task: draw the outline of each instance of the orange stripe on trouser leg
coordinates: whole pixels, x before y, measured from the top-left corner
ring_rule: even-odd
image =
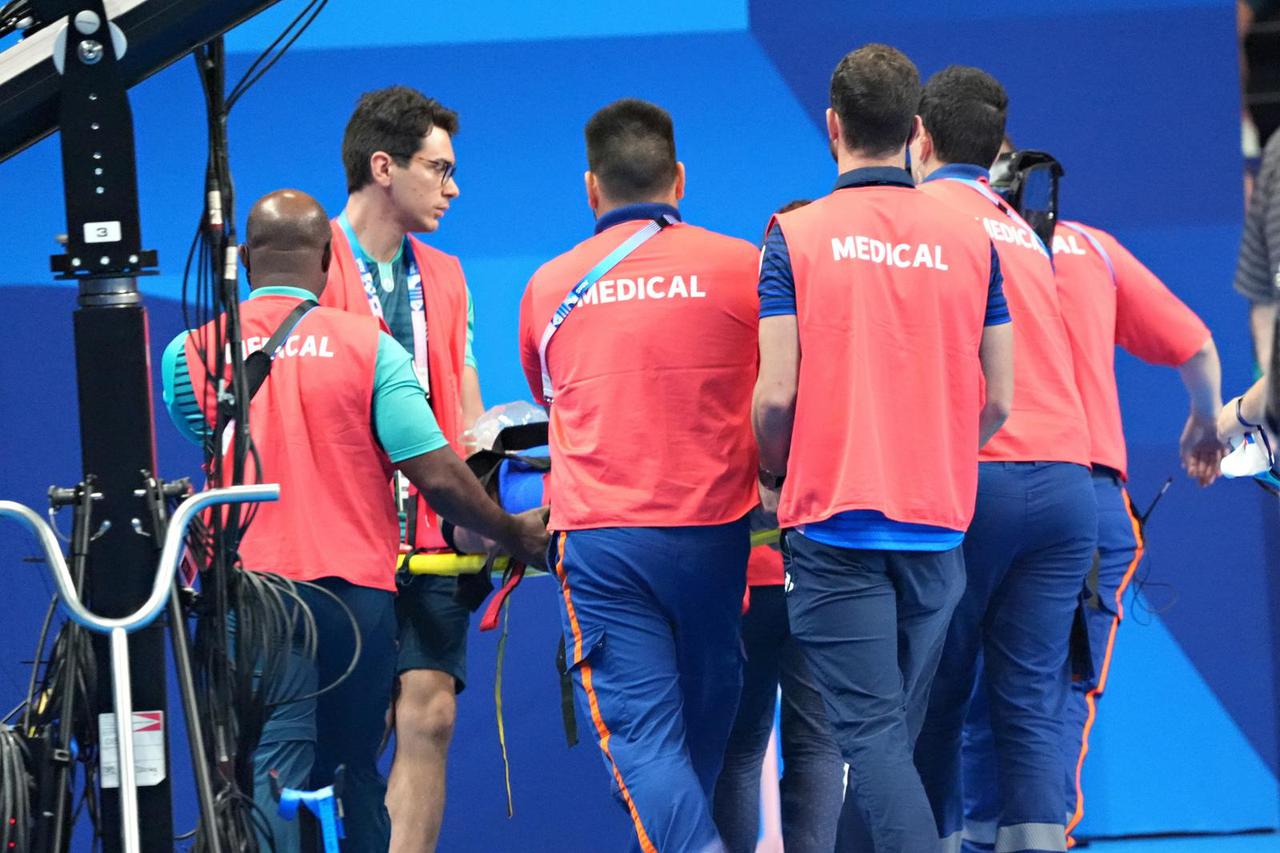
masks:
[[[1134,537],[1135,547],[1134,554],[1114,595],[1115,615],[1111,621],[1103,659],[1096,685],[1086,695],[1087,718],[1082,732],[1081,748],[1075,769],[1076,808],[1066,827],[1068,835],[1078,826],[1084,815],[1084,797],[1082,785],[1082,773],[1089,746],[1089,736],[1096,719],[1098,699],[1105,689],[1109,673],[1116,635],[1123,616],[1122,598],[1129,585],[1144,554],[1145,547],[1140,522],[1136,515],[1127,491],[1123,495]],[[1069,845],[1074,846],[1074,840],[1068,837]]]
[[[611,734],[603,719],[592,680],[592,667],[584,660],[578,667],[583,689],[587,698],[591,717],[597,732],[599,745],[609,763],[620,792],[630,815],[643,853],[657,853],[657,849],[646,832],[633,799],[609,748]],[[556,570],[560,582],[567,615],[574,637],[575,660],[582,660],[583,648],[583,637],[572,601],[564,564],[566,533],[561,533]]]
[[[566,605],[566,613],[573,631],[574,639],[573,660],[580,660],[583,655],[583,639],[570,596],[566,580],[564,565],[564,559],[567,533],[561,533],[558,545],[558,554],[555,569],[557,576],[561,583],[562,594]]]

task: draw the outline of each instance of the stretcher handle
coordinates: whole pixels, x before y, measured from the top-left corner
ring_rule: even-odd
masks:
[[[453,576],[467,574],[476,574],[482,571],[489,559],[483,554],[461,554],[442,552],[440,553],[421,553],[410,555],[407,568],[411,574],[420,575]],[[755,531],[751,533],[751,547],[776,543],[780,535],[777,529]],[[494,558],[493,569],[499,572],[505,570],[509,560],[505,555]],[[528,576],[540,575],[545,573],[530,569]]]

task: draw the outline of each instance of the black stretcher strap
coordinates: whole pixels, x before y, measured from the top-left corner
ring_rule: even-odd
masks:
[[[268,378],[273,362],[274,355],[304,316],[312,309],[318,307],[318,302],[308,299],[300,302],[282,321],[263,348],[252,353],[245,359],[244,364],[248,395],[250,402]]]

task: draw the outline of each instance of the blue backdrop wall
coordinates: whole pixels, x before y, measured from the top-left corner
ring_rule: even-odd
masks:
[[[306,189],[336,213],[345,199],[339,153],[342,128],[359,92],[394,83],[415,85],[461,112],[459,198],[432,242],[462,258],[477,304],[477,353],[488,403],[527,397],[514,348],[517,302],[527,276],[542,262],[588,234],[592,218],[583,198],[581,126],[594,109],[619,96],[647,97],[671,110],[689,177],[686,218],[755,241],[772,209],[787,200],[824,193],[835,176],[821,128],[829,71],[844,52],[866,41],[886,41],[907,50],[926,75],[954,61],[986,67],[1004,81],[1012,100],[1010,130],[1020,145],[1052,149],[1067,166],[1065,214],[1111,230],[1205,318],[1220,341],[1228,394],[1251,378],[1243,302],[1229,290],[1242,214],[1234,21],[1231,3],[1182,0],[1094,0],[1070,4],[1031,0],[1012,8],[942,0],[915,3],[757,0],[657,0],[644,4],[571,0],[553,7],[496,0],[361,3],[334,0],[288,57],[241,102],[231,120],[231,144],[241,215],[256,196],[283,185]],[[1153,518],[1143,594],[1123,632],[1091,759],[1086,831],[1097,834],[1279,826],[1275,632],[1278,595],[1269,576],[1277,504],[1247,484],[1222,484],[1202,493],[1177,472],[1176,443],[1186,404],[1175,374],[1118,358],[1136,501],[1143,506],[1171,473],[1176,483]],[[531,581],[515,600],[504,691],[517,814],[505,819],[492,696],[494,637],[472,634],[471,688],[462,695],[442,850],[620,850],[627,828],[592,744],[565,750],[552,657],[557,621],[552,583]],[[40,506],[47,486],[79,479],[70,319],[75,296],[46,273],[53,235],[65,229],[56,138],[0,165],[0,341],[0,495]],[[191,64],[183,61],[133,90],[145,241],[160,250],[163,274],[147,280],[154,355],[180,329],[180,267],[199,215],[205,147],[202,98]],[[33,550],[19,532],[0,528],[6,595],[0,634],[0,706],[19,702],[48,584],[22,557]],[[231,35],[232,76],[271,40],[300,4],[290,0]],[[196,474],[197,456],[162,419],[157,431],[162,471],[169,476]],[[193,820],[189,774],[180,743],[173,756],[180,828]]]

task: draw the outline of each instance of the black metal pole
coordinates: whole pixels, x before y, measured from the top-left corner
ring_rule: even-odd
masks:
[[[197,699],[185,618],[180,601],[180,586],[175,578],[169,605],[170,632],[187,728],[187,733],[201,816],[198,836],[202,835],[204,844],[202,849],[210,853],[221,853],[221,844],[214,807],[214,793],[208,758],[205,753],[203,729]]]
[[[112,525],[93,546],[88,557],[86,582],[88,602],[94,611],[105,616],[126,616],[147,599],[156,571],[153,542],[133,529],[133,518],[147,518],[144,502],[134,492],[142,484],[139,471],[156,471],[146,313],[132,278],[81,281],[80,306],[74,317],[83,470],[93,473],[103,498],[98,513]],[[129,636],[134,715],[159,711],[164,741],[157,773],[142,778],[138,792],[139,813],[148,818],[140,823],[142,849],[148,853],[171,853],[173,847],[163,626],[157,624]],[[121,849],[119,799],[116,788],[103,788],[101,834],[107,853]],[[102,677],[93,703],[98,721],[113,708],[110,678]],[[110,673],[107,638],[94,634],[94,647],[99,673]]]
[[[87,606],[103,616],[127,616],[147,599],[156,572],[153,542],[132,527],[134,518],[147,518],[144,501],[137,495],[142,471],[156,471],[147,317],[135,278],[156,265],[155,253],[141,248],[132,115],[118,60],[126,47],[124,34],[110,22],[102,0],[40,0],[44,12],[67,14],[61,52],[55,51],[54,61],[62,75],[59,121],[67,221],[66,254],[51,259],[54,271],[79,283],[79,301],[73,320],[78,389],[82,465],[103,496],[98,514],[111,524],[88,553],[86,579]],[[152,748],[138,756],[140,839],[144,853],[171,853],[173,843],[163,626],[156,625],[132,634],[128,639],[135,736],[153,738]],[[102,786],[99,833],[107,853],[122,849],[119,789]],[[102,677],[91,700],[96,727],[114,707],[111,678]],[[94,634],[93,645],[99,673],[111,673],[107,638]]]

